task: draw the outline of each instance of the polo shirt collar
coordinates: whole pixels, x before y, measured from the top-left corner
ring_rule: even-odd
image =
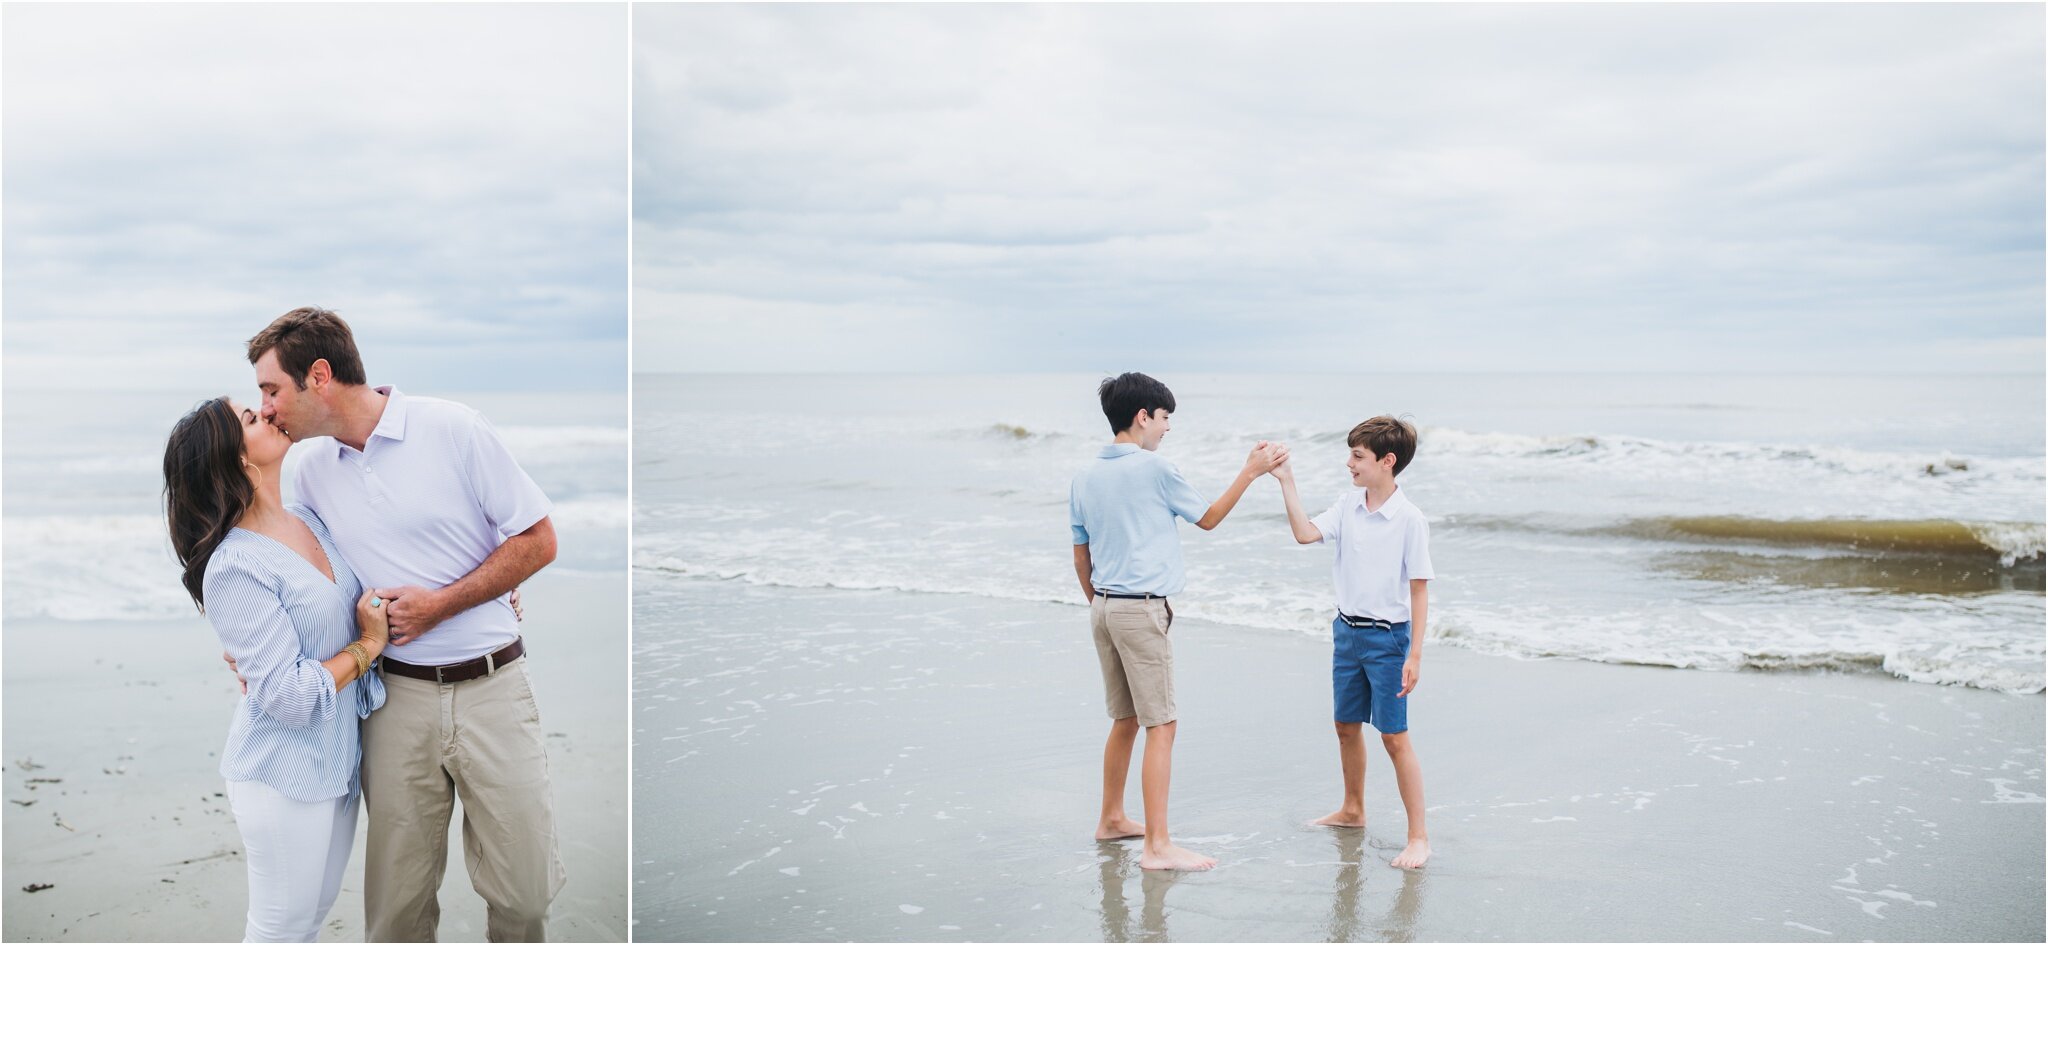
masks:
[[[1359,498],[1358,504],[1360,509],[1365,511],[1369,514],[1378,514],[1384,517],[1390,517],[1392,512],[1396,507],[1405,503],[1405,493],[1398,485],[1392,495],[1375,510],[1367,508],[1368,495],[1366,489],[1360,488],[1356,491]]]
[[[407,414],[406,398],[393,386],[376,386],[374,390],[387,396],[387,402],[376,426],[364,446],[364,453],[368,450],[371,441],[380,438],[402,441],[405,434]],[[335,438],[336,457],[343,457],[351,448]]]
[[[404,440],[408,411],[405,397],[393,386],[377,386],[376,391],[386,394],[388,401],[378,423],[372,434],[372,438],[380,437],[400,441]]]
[[[1134,443],[1117,443],[1113,442],[1104,447],[1098,455],[1098,459],[1112,459],[1143,451],[1142,447]]]

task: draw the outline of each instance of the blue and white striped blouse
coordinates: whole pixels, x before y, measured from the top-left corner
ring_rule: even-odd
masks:
[[[355,794],[359,788],[359,721],[384,703],[383,679],[374,671],[339,692],[323,663],[358,637],[354,607],[364,590],[315,512],[298,504],[286,507],[311,527],[336,577],[332,581],[290,547],[253,531],[235,527],[214,551],[204,575],[205,612],[248,685],[233,718],[219,769],[227,781],[261,781],[294,800],[315,801]]]

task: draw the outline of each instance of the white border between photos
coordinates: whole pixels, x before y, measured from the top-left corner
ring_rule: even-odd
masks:
[[[296,948],[281,952],[229,945],[81,945],[0,947],[0,974],[10,1040],[35,1042],[131,1032],[209,1036],[262,1027],[293,1043],[394,1035],[407,1042],[438,1034],[591,1040],[631,1033],[714,1041],[879,1034],[893,1041],[1166,1035],[1196,1040],[1297,1041],[1316,1034],[1463,1040],[1480,1035],[1656,1042],[1937,1041],[2040,1024],[2038,995],[2048,949],[2039,944],[1937,945],[1462,944],[1453,946],[1184,945],[1157,949],[1087,945],[969,945],[639,944],[518,948]]]

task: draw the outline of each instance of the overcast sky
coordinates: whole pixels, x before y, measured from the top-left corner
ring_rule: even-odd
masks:
[[[242,343],[279,314],[305,303],[335,308],[353,325],[373,382],[396,381],[420,391],[566,387],[623,391],[626,383],[627,52],[625,11],[621,5],[369,5],[7,6],[4,15],[5,378],[9,397],[43,389],[188,387],[239,392],[250,380]]]
[[[1132,367],[1192,370],[2041,370],[2043,365],[2043,10],[2040,6],[1102,7],[642,7],[635,10],[635,369],[640,370],[1112,371]]]

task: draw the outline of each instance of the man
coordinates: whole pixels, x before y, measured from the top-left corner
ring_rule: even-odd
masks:
[[[473,886],[488,906],[487,938],[494,942],[542,942],[549,905],[566,878],[558,854],[543,739],[509,591],[553,560],[557,546],[547,498],[516,463],[481,414],[457,403],[368,386],[351,330],[338,315],[317,307],[287,312],[249,341],[248,352],[262,395],[262,415],[296,442],[311,440],[296,469],[295,498],[317,511],[355,572],[389,604],[391,643],[381,661],[387,704],[364,722],[362,779],[369,818],[365,882],[366,932],[370,941],[434,941],[453,800],[462,800],[465,859]]]

